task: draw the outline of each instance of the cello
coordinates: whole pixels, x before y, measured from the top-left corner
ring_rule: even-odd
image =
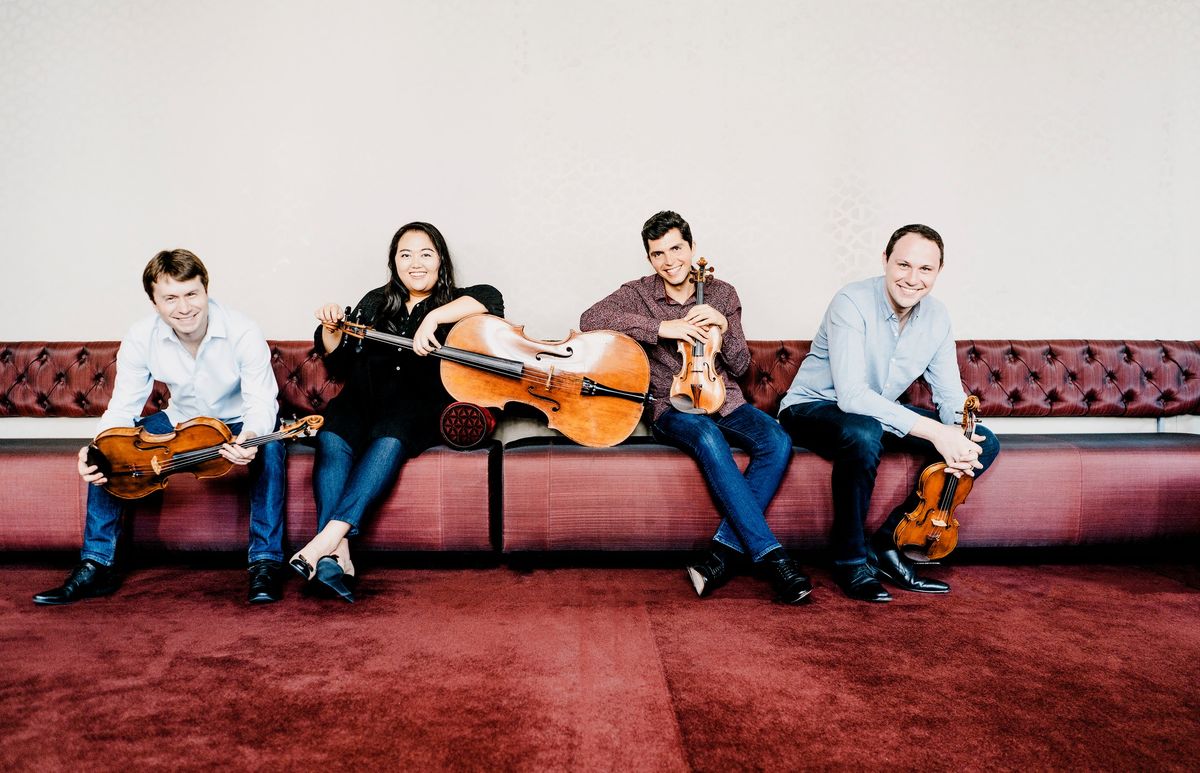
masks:
[[[966,475],[956,476],[946,472],[947,466],[943,461],[928,465],[922,472],[917,485],[918,505],[897,524],[894,533],[895,544],[900,551],[917,561],[935,561],[948,555],[957,545],[959,523],[953,512],[967,497],[973,486],[974,478]],[[962,429],[968,440],[973,436],[980,402],[974,394],[966,398],[962,414]]]
[[[441,378],[446,391],[457,400],[497,409],[512,401],[535,407],[546,416],[549,426],[584,446],[605,447],[620,443],[634,431],[650,398],[649,391],[649,361],[640,344],[622,333],[604,330],[581,333],[572,330],[563,341],[534,340],[525,335],[522,328],[494,315],[478,314],[462,318],[448,333],[444,345],[429,354],[440,359]],[[353,337],[392,345],[403,350],[413,349],[413,338],[380,332],[367,325],[342,319],[334,327]]]
[[[709,327],[707,342],[678,341],[678,348],[683,360],[681,370],[673,377],[670,393],[670,402],[675,409],[683,413],[700,414],[712,414],[720,409],[726,398],[725,383],[716,370],[715,359],[721,348],[721,331],[716,325]],[[714,271],[701,256],[696,267],[689,272],[689,280],[695,283],[696,305],[704,305],[704,286]]]
[[[107,479],[102,488],[120,499],[139,499],[167,486],[169,476],[178,472],[190,472],[200,479],[218,477],[227,473],[235,465],[219,454],[224,444],[233,442],[233,434],[223,422],[210,417],[198,417],[181,423],[171,433],[153,434],[144,427],[116,427],[101,432],[87,448],[87,464],[95,467]],[[323,423],[322,416],[312,415],[280,427],[277,431],[245,440],[240,445],[245,448],[254,447],[273,441],[313,436]]]

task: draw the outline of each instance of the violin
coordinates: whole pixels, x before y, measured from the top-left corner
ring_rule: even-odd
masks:
[[[947,466],[943,461],[927,466],[920,475],[916,491],[920,500],[916,508],[897,524],[894,535],[897,548],[913,559],[920,561],[938,560],[949,554],[957,545],[959,521],[954,517],[954,511],[967,497],[973,486],[974,478],[966,475],[956,476],[946,472]],[[962,415],[962,430],[969,440],[974,434],[980,401],[974,394],[966,398]]]
[[[102,431],[87,448],[87,464],[95,466],[108,480],[102,487],[115,496],[124,499],[139,499],[166,487],[168,476],[178,472],[190,472],[199,479],[223,476],[234,464],[220,455],[221,445],[233,442],[234,435],[222,421],[207,417],[198,417],[177,425],[171,433],[154,434],[141,427],[118,427]],[[282,426],[276,432],[247,439],[239,445],[246,448],[255,447],[272,441],[313,436],[323,423],[322,416],[312,415]]]
[[[584,446],[607,447],[624,441],[638,425],[645,405],[653,399],[649,394],[649,361],[640,344],[624,334],[605,330],[582,333],[573,330],[562,341],[545,341],[528,338],[521,327],[493,315],[479,314],[463,317],[448,333],[444,345],[429,354],[442,360],[439,371],[446,391],[457,400],[482,406],[501,408],[512,401],[531,406],[546,415],[549,426]],[[412,338],[379,332],[366,325],[344,319],[335,326],[350,336],[393,345],[404,351],[413,349]]]
[[[723,380],[717,372],[715,358],[721,349],[721,331],[716,325],[709,327],[707,342],[691,343],[679,340],[678,346],[683,362],[681,369],[673,378],[670,393],[670,402],[675,409],[685,413],[698,414],[712,414],[720,409],[726,398],[726,388]],[[689,272],[689,280],[696,284],[696,305],[704,305],[704,286],[714,271],[701,256],[696,267]]]

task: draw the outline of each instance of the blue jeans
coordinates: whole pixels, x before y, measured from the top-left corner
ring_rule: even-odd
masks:
[[[249,466],[252,487],[250,513],[248,559],[250,563],[263,559],[283,561],[282,547],[286,482],[286,450],[283,442],[273,441],[257,447],[256,456]],[[81,557],[108,566],[113,564],[120,532],[125,501],[110,494],[100,486],[88,486],[87,516]],[[166,434],[174,429],[165,412],[158,412],[136,422],[154,434]],[[241,422],[227,425],[235,437],[241,430]]]
[[[331,432],[321,430],[316,437],[316,456],[313,473],[313,482],[319,532],[333,519],[347,523],[351,526],[348,536],[356,536],[365,511],[380,498],[395,480],[406,457],[401,441],[393,436],[374,439],[358,457],[343,438]]]
[[[865,522],[871,502],[878,467],[884,449],[917,453],[933,461],[942,459],[930,441],[910,435],[901,437],[885,430],[880,422],[872,417],[844,412],[833,401],[815,401],[791,405],[780,414],[780,423],[797,445],[807,448],[833,463],[832,492],[834,515],[832,542],[835,564],[860,564],[866,561]],[[899,521],[919,503],[914,484],[913,493],[890,513],[873,538],[882,549],[894,548],[893,532]],[[984,473],[999,453],[999,442],[990,430],[977,424],[975,433],[983,437],[979,461],[984,468],[974,471],[976,479]],[[935,411],[913,408],[914,412],[940,422]]]
[[[725,417],[683,413],[670,408],[654,423],[652,430],[658,439],[681,448],[696,460],[723,519],[715,535],[714,540],[757,561],[780,545],[767,524],[764,513],[779,486],[792,454],[792,445],[787,435],[773,418],[747,403]],[[750,455],[750,462],[744,474],[737,468],[730,447],[740,447]]]

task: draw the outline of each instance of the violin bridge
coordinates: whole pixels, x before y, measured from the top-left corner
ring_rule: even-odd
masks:
[[[151,457],[150,463],[156,475],[161,475],[161,464],[157,456]]]
[[[554,374],[554,367],[555,366],[551,365],[548,370],[546,380],[544,385],[547,391],[551,390],[552,381]]]
[[[936,526],[940,528],[947,528],[947,524],[945,521],[938,519],[932,519],[931,522]]]

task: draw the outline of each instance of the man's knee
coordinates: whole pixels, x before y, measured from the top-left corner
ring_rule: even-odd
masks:
[[[877,464],[883,449],[883,428],[879,421],[872,417],[847,413],[842,423],[838,446],[839,450],[838,458],[873,464]]]
[[[984,464],[984,471],[988,468],[999,454],[1000,450],[1000,444],[998,438],[991,430],[981,427],[976,427],[975,433],[984,439],[978,443],[981,447],[980,462]]]

